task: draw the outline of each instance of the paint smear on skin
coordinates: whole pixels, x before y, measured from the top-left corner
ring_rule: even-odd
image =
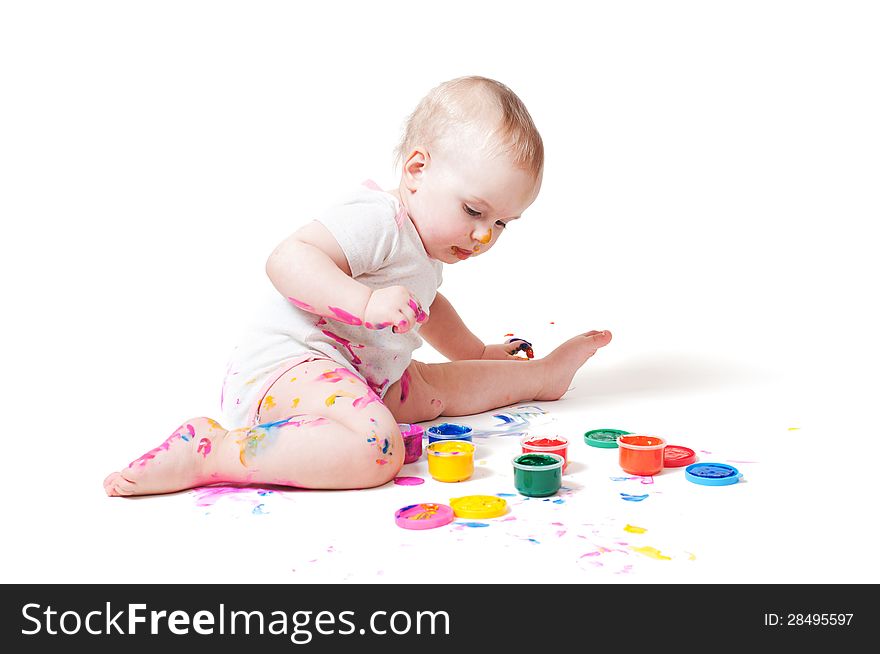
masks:
[[[423,484],[425,480],[423,478],[410,476],[401,476],[393,478],[394,484],[399,485],[412,486],[419,485]]]
[[[360,377],[346,368],[342,367],[321,374],[318,378],[319,380],[334,383],[347,379],[352,383],[362,383],[363,381]]]
[[[296,408],[300,402],[300,398],[294,398],[292,401],[290,409],[291,408]]]
[[[276,406],[273,396],[267,395],[264,399],[260,406],[261,409],[270,409]]]
[[[208,438],[202,438],[199,442],[197,449],[197,452],[201,454],[206,458],[211,451],[212,447],[211,442]]]
[[[128,465],[132,467],[136,464],[140,464],[141,467],[145,466],[147,462],[155,458],[160,452],[169,450],[170,446],[175,440],[180,439],[188,442],[191,438],[195,436],[195,430],[191,424],[187,423],[177,428],[162,444],[146,453]],[[213,421],[209,421],[212,427],[220,425]]]
[[[315,308],[308,304],[300,301],[292,297],[288,296],[288,300],[296,307],[311,313],[316,313]]]
[[[359,398],[355,399],[352,406],[359,409],[363,408],[373,402],[378,402],[379,404],[383,404],[381,398],[370,388],[365,395]]]
[[[334,405],[337,397],[346,397],[354,399],[356,403],[359,398],[353,394],[345,392],[337,392],[328,397],[325,401],[326,406],[330,407]]]
[[[639,495],[632,495],[625,493],[620,493],[622,499],[627,501],[638,502],[642,501],[647,498],[648,498],[649,494]]]
[[[629,546],[634,551],[654,559],[659,560],[672,560],[671,557],[664,555],[658,550],[652,547],[647,546],[641,547]]]
[[[400,400],[401,404],[405,403],[408,397],[410,388],[410,374],[408,370],[405,370],[402,375],[400,381]]]
[[[644,528],[639,527],[627,524],[623,530],[631,533],[635,533],[639,534],[644,533],[648,530]]]
[[[286,427],[300,427],[304,425],[319,426],[330,422],[327,418],[308,416],[292,416],[279,421],[261,424],[246,430],[243,437],[235,442],[240,446],[240,462],[247,468],[247,458],[256,456],[261,445],[269,445],[276,440],[280,429]]]
[[[349,325],[359,326],[363,324],[361,319],[338,307],[328,306],[328,308],[335,316],[337,320]]]
[[[252,510],[252,514],[255,515],[266,515],[267,513],[264,509],[264,504],[259,504]]]

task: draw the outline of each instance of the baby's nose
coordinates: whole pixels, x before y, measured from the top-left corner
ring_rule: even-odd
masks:
[[[487,244],[491,241],[492,237],[492,229],[490,228],[484,230],[478,227],[473,231],[472,237],[478,242],[483,245]]]

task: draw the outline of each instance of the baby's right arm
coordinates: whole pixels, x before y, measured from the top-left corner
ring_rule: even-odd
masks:
[[[424,314],[408,289],[402,286],[394,286],[374,291],[352,278],[349,264],[341,247],[326,227],[315,221],[302,227],[275,248],[266,263],[266,272],[276,289],[298,308],[328,318],[353,325],[363,325],[370,329],[381,329],[392,325],[395,332],[402,333],[408,331],[418,318],[425,319]]]

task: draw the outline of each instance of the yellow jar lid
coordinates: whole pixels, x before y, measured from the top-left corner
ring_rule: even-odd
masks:
[[[455,516],[465,518],[493,518],[504,514],[507,510],[507,502],[502,498],[496,496],[482,495],[470,495],[451,499],[450,504],[453,509]]]

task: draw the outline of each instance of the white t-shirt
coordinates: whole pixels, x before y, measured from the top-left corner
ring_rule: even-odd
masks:
[[[333,359],[361,377],[381,398],[392,383],[399,379],[411,361],[412,354],[422,343],[417,324],[406,334],[396,334],[390,329],[372,330],[321,317],[298,308],[272,287],[272,295],[254,309],[253,318],[232,354],[221,394],[221,407],[227,430],[247,426],[248,412],[270,374],[285,362],[313,353]],[[364,186],[343,196],[316,219],[335,237],[346,257],[354,279],[374,290],[401,284],[411,291],[426,312],[432,303],[442,280],[442,263],[429,257],[410,218],[396,197],[379,189],[375,183],[367,181]]]

